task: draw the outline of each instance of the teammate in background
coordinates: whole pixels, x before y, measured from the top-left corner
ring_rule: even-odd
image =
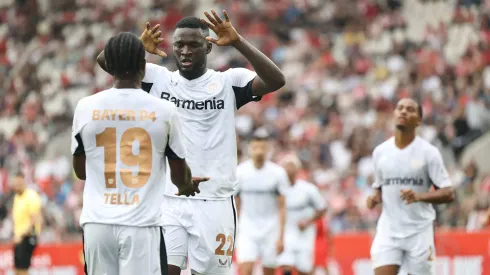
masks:
[[[263,267],[263,275],[274,275],[277,264],[277,257],[283,250],[283,243],[286,218],[285,199],[284,197],[289,186],[286,171],[279,165],[267,160],[268,148],[268,140],[267,133],[257,130],[249,144],[249,155],[251,159],[240,164],[237,169],[237,174],[239,186],[236,198],[239,219],[237,243],[238,250],[236,255],[239,266],[239,274],[244,275],[251,275],[256,262],[260,260]]]
[[[413,275],[419,275],[434,274],[435,252],[433,223],[435,219],[435,211],[431,204],[451,203],[454,197],[454,193],[449,177],[438,149],[426,141],[416,136],[416,129],[422,122],[422,108],[417,102],[411,99],[402,99],[398,103],[394,112],[394,116],[396,128],[394,136],[375,148],[373,155],[376,177],[374,192],[367,200],[367,207],[371,209],[382,202],[382,213],[377,225],[377,232],[371,248],[371,254],[375,275],[396,275],[403,263],[403,269]],[[430,191],[432,184],[436,191]]]
[[[279,89],[285,84],[284,75],[274,63],[237,33],[226,13],[224,22],[213,10],[211,15],[205,12],[210,23],[195,17],[182,18],[177,24],[173,36],[173,52],[178,68],[177,72],[170,72],[164,67],[148,63],[142,87],[152,95],[174,103],[181,117],[185,144],[189,153],[187,160],[193,172],[198,176],[210,176],[210,181],[203,185],[200,194],[190,199],[175,197],[175,187],[167,183],[164,211],[165,231],[170,275],[180,275],[181,269],[185,269],[189,260],[192,274],[229,274],[234,247],[236,220],[233,196],[237,187],[236,169],[237,159],[237,151],[235,125],[235,114],[238,109],[249,102],[260,100],[261,96]],[[207,55],[211,52],[213,43],[219,46],[232,46],[242,54],[251,64],[256,72],[241,68],[230,69],[224,72],[218,72],[207,68]],[[144,43],[147,52],[166,57],[165,53],[158,49],[158,45],[163,41],[158,25],[151,29],[148,25],[140,38]],[[99,65],[107,71],[102,53],[98,58]],[[209,38],[209,27],[217,34],[217,39]]]
[[[178,114],[175,105],[165,101],[159,101],[141,89],[141,81],[145,73],[145,51],[142,43],[137,37],[129,33],[122,33],[110,39],[104,50],[107,69],[114,77],[114,87],[91,96],[85,97],[78,102],[73,119],[72,142],[73,164],[77,177],[86,181],[83,196],[84,203],[80,220],[83,230],[84,242],[85,270],[88,275],[110,274],[167,274],[168,267],[166,262],[165,245],[162,233],[162,213],[159,206],[164,195],[164,185],[161,179],[166,175],[165,157],[168,159],[172,181],[178,188],[178,195],[192,196],[199,192],[198,185],[205,178],[196,178],[194,184],[191,178],[191,172],[185,160],[186,152]]]
[[[323,217],[326,211],[325,201],[317,187],[313,184],[296,178],[297,173],[301,166],[300,160],[295,155],[289,155],[280,162],[286,170],[291,186],[286,195],[286,205],[287,213],[284,251],[279,257],[278,261],[284,271],[284,275],[291,275],[293,270],[296,269],[300,275],[311,274],[314,268],[314,260],[316,229],[316,222]]]
[[[12,211],[12,215],[14,227],[14,259],[15,275],[27,275],[33,253],[37,245],[37,239],[41,232],[42,221],[41,214],[41,200],[39,195],[36,191],[29,188],[26,188],[24,174],[18,173],[13,178],[12,188],[15,194]]]

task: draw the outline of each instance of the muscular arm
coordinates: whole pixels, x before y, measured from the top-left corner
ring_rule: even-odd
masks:
[[[266,56],[242,37],[233,45],[250,63],[254,69],[257,75],[252,84],[252,92],[254,96],[261,96],[275,91],[284,86],[286,82],[285,77],[279,68]]]
[[[280,233],[279,237],[281,241],[282,240],[284,239],[285,228],[286,218],[286,214],[285,197],[281,195],[280,194],[277,198],[278,207],[279,207],[280,226]]]
[[[416,201],[421,202],[436,204],[440,204],[449,203],[453,201],[455,196],[454,195],[454,189],[451,187],[447,187],[443,188],[437,189],[435,191],[427,192],[418,194],[417,197]]]
[[[85,155],[74,155],[73,158],[73,165],[75,173],[78,178],[82,180],[86,180],[86,176],[85,165],[86,158]]]
[[[191,171],[189,167],[184,159],[171,159],[169,158],[168,160],[170,168],[171,179],[173,184],[177,186],[180,189],[186,186],[187,185],[191,185],[192,183],[192,176]]]

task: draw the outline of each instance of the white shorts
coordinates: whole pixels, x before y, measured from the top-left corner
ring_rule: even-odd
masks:
[[[393,265],[397,265],[410,274],[425,275],[435,275],[435,260],[436,254],[434,242],[434,230],[432,226],[429,226],[428,228],[421,232],[407,238],[396,238],[390,237],[385,234],[376,234],[376,235],[371,248],[371,257],[374,269],[382,266]]]
[[[285,250],[281,254],[278,259],[278,264],[281,266],[288,266],[295,267],[299,272],[304,273],[309,273],[313,271],[314,265],[314,250]]]
[[[260,260],[262,266],[268,268],[275,268],[277,265],[277,248],[276,250],[277,234],[271,233],[272,234],[267,234],[265,238],[255,238],[245,233],[239,233],[237,239],[237,251],[236,255],[238,263],[256,262],[256,261]]]
[[[112,225],[88,223],[83,226],[83,242],[85,265],[87,271],[87,275],[120,275],[149,274],[156,275],[167,274],[168,270],[164,241],[161,227],[139,227]]]
[[[286,227],[285,235],[284,250],[278,258],[278,262],[280,266],[288,266],[295,267],[299,271],[303,273],[309,273],[313,271],[314,265],[314,250],[316,231],[315,227],[310,227],[304,231],[300,231],[297,227],[292,228],[290,227]]]
[[[211,200],[178,198],[166,196],[162,207],[164,223],[164,235],[166,243],[168,259],[168,264],[180,267],[183,270],[187,268],[187,261],[189,261],[190,267],[192,274],[229,274],[231,270],[232,257],[235,243],[236,214],[235,205],[233,197],[225,200]]]

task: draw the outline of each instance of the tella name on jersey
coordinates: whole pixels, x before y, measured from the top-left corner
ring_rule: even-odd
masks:
[[[137,205],[140,203],[140,199],[138,194],[137,194],[132,195],[127,193],[122,194],[116,193],[106,193],[104,194],[105,198],[105,204],[118,205]]]

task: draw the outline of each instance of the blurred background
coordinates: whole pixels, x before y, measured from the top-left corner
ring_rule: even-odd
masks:
[[[287,86],[257,103],[247,105],[238,113],[237,126],[240,160],[246,159],[246,142],[255,129],[265,126],[274,136],[273,160],[280,159],[284,153],[295,151],[303,163],[302,177],[318,184],[330,209],[324,222],[332,237],[372,233],[380,210],[367,210],[364,203],[373,181],[372,149],[392,135],[393,126],[391,117],[394,105],[402,97],[413,97],[421,102],[425,116],[419,135],[439,148],[457,191],[457,202],[438,208],[437,228],[439,232],[482,232],[481,223],[490,202],[490,105],[490,0],[183,0],[0,0],[0,242],[10,243],[12,234],[10,210],[12,198],[8,176],[19,170],[24,172],[30,185],[42,194],[45,226],[40,242],[47,245],[80,242],[81,236],[78,221],[82,204],[83,183],[74,176],[71,165],[70,138],[73,110],[79,99],[110,87],[113,79],[98,67],[95,60],[109,38],[121,31],[130,31],[139,36],[146,21],[161,24],[166,40],[162,46],[170,53],[171,36],[175,23],[184,16],[193,15],[202,17],[202,12],[210,9],[227,10],[238,32],[272,59],[286,74]],[[208,59],[210,69],[223,70],[233,67],[251,67],[234,48],[214,48]],[[172,56],[165,60],[152,55],[147,61],[176,69]],[[455,272],[453,268],[450,274],[479,274]]]

